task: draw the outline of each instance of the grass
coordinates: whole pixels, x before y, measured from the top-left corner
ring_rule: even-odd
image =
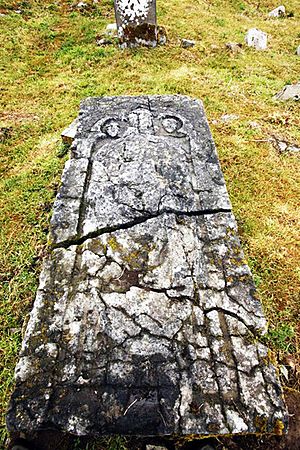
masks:
[[[98,47],[94,41],[113,20],[113,1],[88,2],[90,6],[86,11],[79,11],[72,1],[62,0],[24,1],[0,0],[1,48],[1,95],[0,134],[1,160],[0,202],[1,314],[2,318],[0,343],[2,443],[5,437],[4,416],[8,399],[13,386],[13,373],[25,323],[33,303],[42,256],[45,251],[50,214],[65,158],[60,143],[60,132],[77,116],[80,100],[88,96],[150,94],[186,94],[203,100],[217,147],[245,252],[254,275],[269,323],[267,341],[282,363],[292,356],[299,365],[299,297],[300,277],[299,256],[300,192],[299,159],[298,155],[280,154],[265,139],[272,135],[300,144],[300,104],[291,102],[285,103],[275,102],[271,97],[286,84],[299,81],[299,60],[294,51],[300,43],[298,0],[289,0],[288,9],[291,17],[275,20],[267,19],[267,12],[279,5],[274,1],[204,0],[172,0],[158,1],[159,24],[166,26],[169,39],[167,46],[154,49],[119,50],[116,46]],[[243,42],[246,31],[254,26],[268,33],[269,45],[267,51],[259,52],[244,46],[242,52],[234,55],[224,49],[225,42]],[[181,38],[195,39],[198,43],[193,49],[182,49],[179,44]],[[226,123],[219,119],[224,114],[237,114],[239,118]],[[288,383],[299,390],[299,379],[293,377]]]

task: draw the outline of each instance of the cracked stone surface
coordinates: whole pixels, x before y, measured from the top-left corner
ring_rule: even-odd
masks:
[[[158,41],[158,31],[156,21],[156,0],[114,0],[115,9],[115,13],[121,47],[125,48],[128,47],[136,47],[140,46],[155,47]]]
[[[275,369],[269,361],[267,348],[259,341],[266,328],[266,322],[256,295],[251,273],[244,259],[223,177],[201,102],[180,96],[154,96],[150,97],[124,97],[88,99],[82,104],[77,135],[73,144],[71,158],[66,164],[52,219],[52,251],[45,260],[37,295],[16,369],[16,387],[6,420],[10,431],[29,434],[45,429],[52,429],[81,436],[116,434],[148,436],[159,435],[207,435],[285,431],[287,426],[287,415]]]

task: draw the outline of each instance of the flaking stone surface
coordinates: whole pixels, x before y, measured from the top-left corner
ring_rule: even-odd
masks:
[[[16,369],[16,385],[7,418],[8,430],[30,434],[48,428],[78,435],[97,436],[108,434],[141,435],[211,435],[232,433],[277,432],[287,427],[287,417],[274,367],[269,363],[267,348],[258,341],[267,326],[256,296],[251,274],[243,256],[225,185],[201,103],[182,96],[90,98],[82,104],[77,136],[63,175],[61,188],[55,204],[52,225],[53,250],[44,263],[39,288]]]
[[[114,3],[116,20],[121,47],[125,48],[128,47],[136,47],[141,45],[150,47],[154,47],[157,45],[158,33],[156,22],[156,0],[115,0]]]

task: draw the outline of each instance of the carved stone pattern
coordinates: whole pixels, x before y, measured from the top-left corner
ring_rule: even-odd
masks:
[[[201,103],[182,96],[154,96],[89,99],[82,104],[79,120],[79,130],[62,178],[62,185],[55,203],[52,224],[53,249],[45,262],[35,303],[23,343],[21,357],[16,369],[16,389],[13,395],[8,416],[9,430],[31,434],[47,427],[78,435],[97,436],[107,434],[146,435],[251,433],[258,431],[278,432],[287,425],[287,417],[275,369],[268,360],[268,350],[259,341],[267,327],[249,269],[244,259],[220,166]]]

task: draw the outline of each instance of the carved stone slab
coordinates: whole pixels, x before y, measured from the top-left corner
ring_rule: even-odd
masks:
[[[141,435],[207,435],[263,432],[280,433],[286,429],[287,417],[275,369],[269,362],[267,348],[259,342],[267,326],[257,298],[250,271],[244,259],[220,166],[201,103],[182,96],[91,98],[82,103],[77,135],[70,160],[66,164],[52,219],[53,249],[45,261],[35,303],[23,343],[20,360],[16,368],[16,388],[12,398],[7,420],[9,430],[28,435],[45,429],[92,437],[108,434]]]
[[[121,47],[136,47],[142,45],[150,47],[155,47],[157,44],[157,33],[158,35],[156,20],[156,0],[114,0],[115,9],[115,13]]]

